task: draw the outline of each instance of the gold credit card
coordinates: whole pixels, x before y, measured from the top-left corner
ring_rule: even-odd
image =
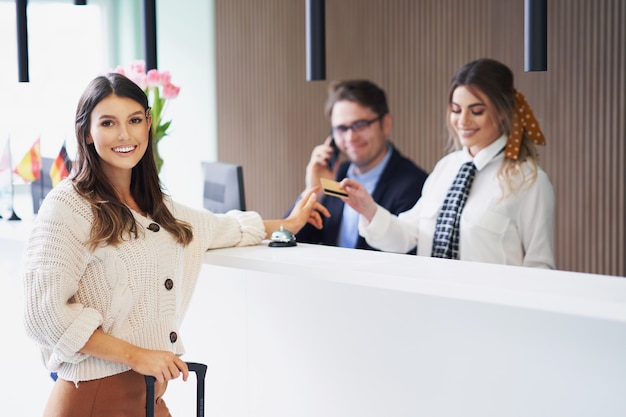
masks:
[[[329,180],[324,178],[320,178],[321,184],[322,184],[323,192],[328,195],[339,197],[348,197],[348,194],[344,190],[339,187],[339,182],[333,180]]]

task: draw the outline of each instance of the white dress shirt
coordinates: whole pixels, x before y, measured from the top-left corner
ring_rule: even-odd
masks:
[[[553,247],[554,192],[546,173],[539,167],[535,181],[529,181],[503,198],[497,175],[504,158],[503,150],[507,138],[503,136],[474,156],[473,161],[478,169],[460,220],[459,256],[461,260],[555,269]],[[449,188],[462,164],[473,159],[467,148],[447,155],[438,162],[422,188],[422,196],[413,208],[396,216],[379,206],[370,224],[362,215],[359,220],[359,232],[370,245],[384,251],[405,253],[417,246],[417,255],[431,256],[432,244],[437,216]],[[529,164],[522,164],[527,179],[533,174]]]
[[[357,244],[359,234],[358,229],[359,213],[353,209],[348,204],[344,204],[341,225],[338,238],[338,246],[350,248],[355,248]],[[377,184],[391,157],[392,151],[392,145],[388,144],[385,156],[376,167],[363,174],[357,174],[354,164],[350,164],[346,177],[358,181],[370,194],[374,193]]]

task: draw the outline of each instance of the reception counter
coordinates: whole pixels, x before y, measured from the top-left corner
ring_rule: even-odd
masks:
[[[622,278],[455,261],[300,244],[292,248],[271,248],[266,245],[209,251],[183,333],[187,350],[186,359],[207,362],[207,415],[272,417],[283,416],[510,416],[626,416],[626,281]]]
[[[184,326],[179,331],[187,350],[185,360],[207,363],[206,415],[239,417],[452,416],[564,416],[626,416],[626,282],[625,278],[511,267],[300,244],[295,247],[271,248],[266,245],[209,251]],[[5,351],[5,373],[16,390],[3,389],[2,400],[23,416],[40,415],[51,384],[34,345],[24,336],[20,321],[21,295],[17,267],[28,225],[0,221],[0,263],[6,285],[2,300],[2,312],[11,338]],[[194,415],[194,390],[191,384],[173,381],[165,398],[174,416]]]

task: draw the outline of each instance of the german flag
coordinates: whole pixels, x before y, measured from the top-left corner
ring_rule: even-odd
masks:
[[[49,174],[52,182],[52,186],[55,187],[60,181],[69,176],[69,171],[71,167],[71,161],[68,156],[65,144],[64,142],[63,145],[58,155],[53,162]]]
[[[23,158],[15,168],[14,172],[28,182],[32,182],[41,177],[41,162],[40,139],[38,138]]]

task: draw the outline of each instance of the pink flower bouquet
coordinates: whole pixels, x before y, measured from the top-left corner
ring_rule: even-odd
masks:
[[[171,83],[171,75],[169,71],[153,69],[146,72],[145,61],[135,61],[129,65],[126,69],[120,66],[115,69],[114,72],[124,75],[133,81],[142,88],[148,97],[152,110],[152,131],[154,144],[153,148],[158,172],[162,168],[163,161],[158,152],[158,144],[161,139],[167,135],[167,131],[172,121],[162,121],[162,114],[166,104],[167,100],[177,98],[181,88]]]

